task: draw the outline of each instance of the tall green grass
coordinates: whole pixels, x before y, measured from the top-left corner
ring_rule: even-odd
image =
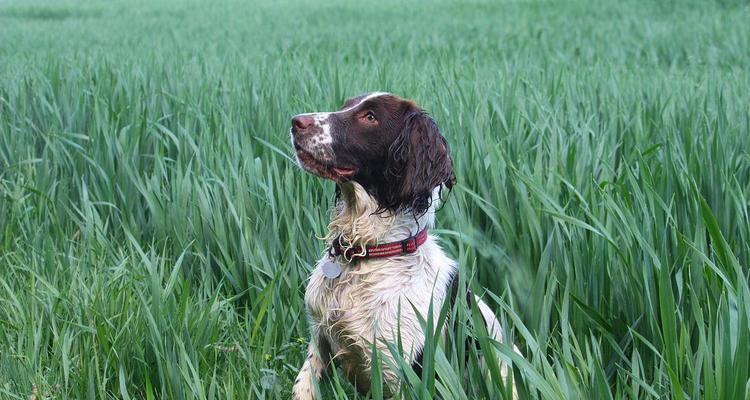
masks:
[[[490,343],[470,322],[477,311],[464,303],[435,317],[455,326],[446,345],[430,340],[422,378],[400,363],[406,398],[500,398],[507,393],[488,352],[512,360],[523,399],[738,399],[749,398],[750,124],[750,6],[744,1],[533,1],[400,3],[296,2],[44,2],[0,1],[0,397],[195,399],[286,398],[306,348],[307,328],[302,298],[306,277],[319,253],[334,185],[302,173],[293,163],[288,139],[289,117],[297,112],[334,109],[349,95],[382,89],[415,99],[431,112],[451,144],[459,182],[439,216],[438,231],[448,252],[461,263],[462,279],[491,303],[525,356],[514,356],[507,345]],[[342,378],[334,373],[320,388],[326,397],[360,398]],[[476,336],[480,349],[462,346],[467,336]]]

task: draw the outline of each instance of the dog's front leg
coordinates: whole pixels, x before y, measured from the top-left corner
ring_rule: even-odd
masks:
[[[315,386],[315,382],[319,381],[322,377],[326,367],[326,361],[329,357],[328,350],[320,336],[316,334],[308,347],[307,355],[295,381],[293,388],[293,400],[313,400],[317,398]]]

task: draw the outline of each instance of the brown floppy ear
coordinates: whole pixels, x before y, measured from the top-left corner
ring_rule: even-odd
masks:
[[[425,213],[431,205],[433,189],[444,184],[450,191],[456,181],[448,144],[435,123],[423,110],[415,110],[406,112],[404,128],[392,144],[389,149],[385,173],[387,187],[383,188],[386,195],[382,206],[399,211],[414,212],[416,216]]]

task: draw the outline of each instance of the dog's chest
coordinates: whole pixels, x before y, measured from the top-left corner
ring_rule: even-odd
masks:
[[[428,299],[415,285],[415,280],[422,281],[426,277],[415,277],[410,273],[390,274],[385,271],[375,271],[363,272],[358,268],[344,267],[340,276],[334,279],[328,278],[319,267],[313,272],[306,294],[306,302],[314,323],[332,338],[341,338],[362,336],[371,338],[373,333],[381,328],[397,323],[398,313],[412,314],[410,302],[421,309]]]
[[[421,348],[425,337],[416,313],[426,316],[432,303],[434,310],[438,310],[445,295],[447,283],[455,270],[453,263],[439,250],[438,254],[426,253],[418,257],[406,257],[393,260],[373,261],[354,267],[344,267],[340,276],[335,279],[326,278],[320,266],[328,261],[327,257],[321,260],[311,276],[305,295],[306,303],[316,330],[325,338],[335,359],[343,363],[360,365],[369,360],[371,340],[376,337],[392,341],[397,331],[401,334],[401,342],[408,359]]]

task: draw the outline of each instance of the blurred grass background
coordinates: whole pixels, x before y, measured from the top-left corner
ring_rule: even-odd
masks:
[[[334,185],[302,173],[293,165],[288,137],[289,117],[299,112],[336,109],[347,96],[384,89],[416,100],[432,113],[451,145],[459,183],[439,215],[438,233],[478,292],[483,288],[525,356],[514,367],[523,398],[566,399],[748,399],[749,389],[750,131],[750,5],[745,1],[459,1],[358,3],[339,1],[12,1],[0,0],[0,398],[164,398],[187,399],[286,398],[306,348],[307,329],[302,298],[306,278],[319,253]],[[438,389],[443,398],[501,398],[499,386],[481,378],[481,365],[436,351],[435,365],[461,385]],[[429,397],[436,393],[428,375],[407,384],[406,397]],[[328,397],[357,398],[350,386],[337,379],[322,382]]]

